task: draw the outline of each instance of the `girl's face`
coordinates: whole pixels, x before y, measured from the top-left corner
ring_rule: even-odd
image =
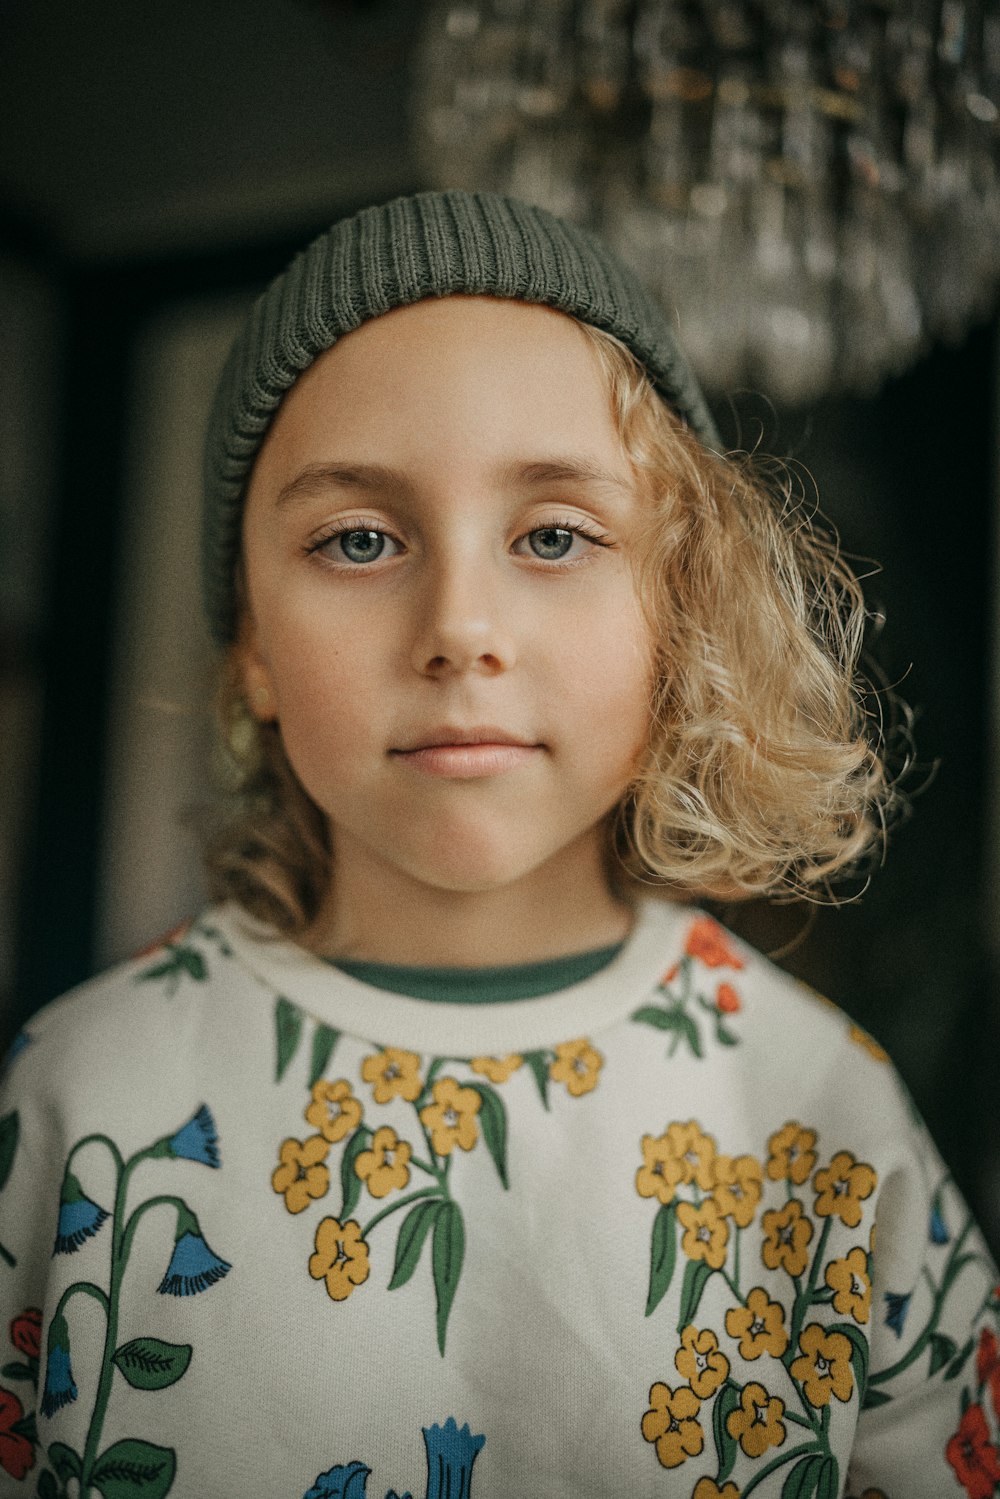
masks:
[[[260,718],[276,718],[292,768],[328,819],[337,868],[363,859],[368,869],[439,891],[491,891],[548,870],[558,881],[584,847],[592,855],[603,841],[602,821],[624,793],[647,741],[652,649],[632,574],[642,510],[595,353],[574,321],[555,310],[491,297],[462,295],[422,301],[363,324],[319,358],[286,396],[254,466],[244,518],[244,562],[249,606],[240,647],[250,703]],[[421,752],[419,747],[471,738],[495,746]]]

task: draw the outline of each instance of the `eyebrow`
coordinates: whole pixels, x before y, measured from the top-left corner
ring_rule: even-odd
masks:
[[[309,465],[281,488],[275,501],[278,508],[304,500],[329,488],[410,492],[412,487],[406,475],[385,465],[370,463],[324,463]],[[535,487],[550,483],[570,482],[623,495],[630,493],[628,481],[589,459],[558,456],[544,459],[503,462],[493,472],[494,481],[502,488]]]

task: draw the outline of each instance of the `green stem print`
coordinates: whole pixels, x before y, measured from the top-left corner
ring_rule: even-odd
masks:
[[[16,1109],[0,1118],[0,1192],[5,1187],[12,1171],[19,1138],[19,1115]],[[16,1258],[10,1250],[0,1241],[0,1259],[11,1268],[16,1266]]]
[[[282,1141],[270,1183],[291,1214],[300,1214],[329,1194],[333,1173],[329,1159],[332,1147],[339,1146],[340,1209],[337,1216],[326,1216],[316,1225],[307,1272],[324,1285],[332,1302],[343,1302],[368,1280],[371,1236],[391,1220],[396,1226],[396,1244],[387,1290],[401,1290],[415,1275],[428,1242],[435,1298],[437,1347],[445,1354],[448,1323],[460,1282],[466,1247],[466,1220],[452,1184],[452,1165],[458,1155],[474,1151],[482,1141],[503,1189],[508,1187],[508,1111],[498,1088],[524,1066],[548,1110],[550,1084],[562,1083],[572,1098],[595,1089],[603,1059],[585,1039],[522,1056],[428,1059],[398,1048],[382,1047],[361,1060],[361,1081],[371,1089],[373,1110],[394,1108],[394,1125],[363,1119],[364,1108],[347,1077],[331,1081],[314,1073],[317,1051],[326,1064],[332,1049],[316,1028],[305,1121],[316,1132],[302,1140],[292,1137]],[[275,1011],[279,1082],[297,1051],[308,1019],[304,1013],[280,998]],[[363,1190],[379,1205],[363,1224],[356,1214]]]
[[[667,1056],[672,1059],[683,1041],[696,1058],[704,1058],[705,1048],[702,1027],[706,1026],[718,1045],[729,1047],[738,1045],[740,1038],[726,1025],[726,1018],[739,1013],[743,1004],[733,982],[719,979],[719,969],[741,970],[744,962],[731,948],[727,934],[711,918],[703,917],[694,921],[688,933],[683,956],[662,978],[656,990],[662,1001],[641,1006],[630,1016],[634,1022],[650,1026],[670,1036]],[[706,983],[715,991],[711,996],[705,992]]]
[[[176,1472],[175,1452],[140,1438],[123,1439],[102,1450],[101,1437],[117,1374],[138,1390],[157,1391],[170,1387],[184,1375],[192,1358],[191,1346],[171,1344],[149,1335],[118,1342],[121,1295],[138,1224],[150,1210],[166,1208],[174,1215],[173,1250],[158,1291],[163,1295],[188,1296],[202,1292],[224,1277],[231,1267],[209,1247],[193,1211],[181,1196],[159,1194],[129,1209],[129,1186],[136,1168],[144,1161],[185,1159],[216,1168],[219,1164],[217,1133],[211,1111],[203,1104],[183,1126],[126,1159],[108,1136],[94,1133],[77,1141],[68,1155],[63,1180],[54,1254],[74,1254],[89,1244],[110,1221],[108,1289],[87,1280],[78,1280],[64,1290],[49,1326],[41,1412],[50,1418],[80,1397],[72,1366],[69,1309],[74,1298],[83,1295],[96,1301],[104,1314],[105,1334],[92,1411],[82,1454],[61,1441],[49,1444],[48,1455],[53,1472],[40,1475],[39,1499],[62,1499],[73,1479],[81,1499],[98,1492],[107,1499],[160,1499],[171,1490]],[[110,1213],[87,1194],[77,1173],[76,1161],[86,1147],[104,1147],[114,1164],[116,1188]]]
[[[227,941],[217,929],[203,921],[185,921],[147,950],[154,960],[150,965],[136,974],[136,982],[163,982],[168,999],[173,996],[185,978],[201,984],[209,978],[209,966],[205,952],[193,939],[200,937],[210,942],[223,957],[231,956],[231,949]]]
[[[877,1183],[875,1171],[846,1151],[837,1151],[826,1165],[818,1166],[816,1132],[791,1121],[769,1138],[766,1158],[724,1156],[695,1120],[670,1123],[662,1135],[641,1138],[642,1163],[635,1178],[638,1196],[658,1202],[651,1229],[647,1316],[655,1314],[672,1289],[678,1342],[673,1365],[684,1384],[653,1383],[640,1429],[663,1467],[672,1468],[704,1450],[710,1431],[716,1454],[715,1485],[721,1489],[740,1464],[739,1493],[746,1498],[779,1469],[788,1468],[781,1492],[827,1498],[839,1492],[839,1464],[830,1439],[831,1425],[856,1395],[862,1402],[868,1382],[868,1341],[862,1330],[871,1309],[870,1255],[855,1243],[839,1243],[846,1229],[851,1240]],[[788,1295],[774,1299],[762,1285],[746,1286],[753,1230],[762,1267],[787,1279]],[[700,1324],[699,1308],[713,1280],[718,1288],[711,1305],[727,1307],[717,1329]],[[737,1358],[745,1365],[763,1359],[761,1378],[737,1379],[733,1372]],[[810,1213],[792,1189],[810,1182],[814,1196]],[[832,1306],[836,1320],[815,1320],[816,1309]]]

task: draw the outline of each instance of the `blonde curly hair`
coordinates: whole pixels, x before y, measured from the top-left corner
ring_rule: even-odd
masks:
[[[809,513],[789,468],[736,452],[723,457],[708,451],[661,399],[631,351],[616,338],[577,319],[602,366],[622,444],[648,503],[636,582],[656,649],[648,747],[630,786],[607,821],[608,876],[619,895],[659,893],[673,899],[743,900],[754,897],[834,901],[832,881],[864,870],[883,847],[887,827],[903,798],[886,771],[879,700],[859,670],[867,617],[860,582],[842,556],[835,535]],[[217,696],[222,782],[205,841],[205,861],[212,898],[233,900],[290,936],[311,924],[333,872],[328,826],[287,761],[277,725],[258,722],[246,704],[237,650],[231,647],[222,665]],[[243,608],[243,579],[237,569],[237,598]]]

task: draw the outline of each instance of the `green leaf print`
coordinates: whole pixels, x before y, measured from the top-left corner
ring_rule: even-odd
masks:
[[[740,1406],[740,1390],[732,1381],[727,1381],[719,1392],[714,1404],[712,1415],[713,1435],[717,1456],[718,1468],[716,1483],[721,1486],[731,1473],[734,1466],[738,1450],[737,1440],[730,1434],[726,1423],[730,1414]]]
[[[169,1490],[175,1476],[176,1460],[174,1451],[142,1440],[127,1439],[116,1443],[101,1455],[93,1472],[91,1482],[106,1499],[163,1499]]]
[[[930,1338],[930,1358],[929,1375],[933,1376],[945,1365],[951,1361],[957,1352],[957,1344],[954,1339],[944,1334],[934,1332]]]
[[[52,1473],[46,1469],[38,1474],[37,1491],[38,1499],[59,1499],[59,1487]]]
[[[680,1310],[678,1325],[679,1332],[692,1323],[702,1296],[706,1284],[712,1273],[711,1269],[704,1261],[689,1260],[686,1267],[682,1287]]]
[[[632,1013],[631,1019],[636,1022],[648,1024],[663,1031],[672,1031],[677,1030],[681,1020],[681,1011],[674,1009],[665,1009],[649,1006],[644,1006]]]
[[[654,1220],[651,1243],[649,1288],[645,1312],[646,1316],[650,1316],[668,1290],[675,1269],[677,1244],[674,1203],[669,1203],[660,1207]]]
[[[191,1345],[176,1345],[151,1337],[142,1337],[133,1340],[119,1348],[113,1357],[115,1363],[130,1385],[140,1390],[155,1390],[167,1388],[183,1376],[189,1364],[193,1351]]]
[[[963,1370],[975,1346],[975,1337],[970,1337],[956,1355],[946,1371],[944,1377],[947,1382],[956,1378]]]
[[[507,1133],[506,1111],[500,1096],[488,1085],[480,1083],[469,1083],[470,1087],[478,1094],[481,1100],[480,1118],[484,1139],[504,1188],[508,1187],[506,1163]]]
[[[0,1118],[0,1191],[5,1185],[11,1172],[19,1138],[19,1115],[17,1109]],[[0,1258],[13,1268],[17,1262],[15,1256],[0,1241]]]
[[[822,1454],[813,1453],[803,1458],[795,1464],[787,1476],[781,1490],[781,1499],[813,1499],[818,1493],[818,1488],[823,1470],[827,1460]]]
[[[321,1023],[317,1025],[313,1038],[308,1086],[312,1088],[323,1076],[341,1034],[338,1030]]]
[[[13,1380],[25,1380],[37,1384],[37,1370],[22,1362],[12,1362],[4,1365],[0,1370],[0,1377]]]
[[[851,1359],[855,1380],[858,1387],[859,1401],[863,1406],[868,1382],[869,1360],[869,1346],[867,1340],[857,1327],[850,1323],[837,1322],[829,1325],[826,1329],[827,1334],[840,1333],[849,1339],[852,1346]]]
[[[839,1470],[837,1460],[832,1454],[828,1454],[823,1459],[816,1491],[817,1499],[836,1499],[839,1492]]]
[[[862,1409],[873,1409],[891,1402],[892,1397],[888,1394],[874,1386],[866,1389],[862,1405]]]
[[[533,1076],[545,1110],[549,1109],[548,1091],[549,1081],[549,1060],[545,1052],[539,1051],[534,1051],[524,1054],[524,1061],[528,1066]]]
[[[448,1319],[460,1277],[464,1255],[465,1239],[463,1219],[458,1204],[453,1201],[445,1201],[440,1204],[435,1216],[432,1252],[433,1275],[437,1302],[437,1332],[439,1351],[444,1354]]]
[[[17,1110],[12,1111],[0,1119],[0,1190],[5,1186],[11,1172],[19,1136],[19,1115]]]
[[[352,1214],[360,1197],[361,1181],[355,1169],[355,1162],[361,1151],[365,1148],[370,1131],[362,1124],[351,1136],[347,1143],[341,1159],[340,1174],[343,1198],[340,1220],[345,1222]]]
[[[277,1053],[276,1062],[276,1081],[280,1082],[297,1049],[301,1035],[303,1020],[303,1013],[299,1008],[286,998],[278,996],[275,1006],[275,1020]]]
[[[49,1462],[63,1485],[71,1478],[79,1478],[82,1470],[82,1464],[81,1459],[74,1449],[61,1442],[53,1442],[48,1449]]]
[[[424,1200],[411,1210],[402,1224],[397,1241],[393,1273],[388,1286],[388,1290],[394,1290],[406,1284],[412,1276],[418,1263],[426,1237],[436,1218],[442,1199],[436,1198],[431,1200]]]

